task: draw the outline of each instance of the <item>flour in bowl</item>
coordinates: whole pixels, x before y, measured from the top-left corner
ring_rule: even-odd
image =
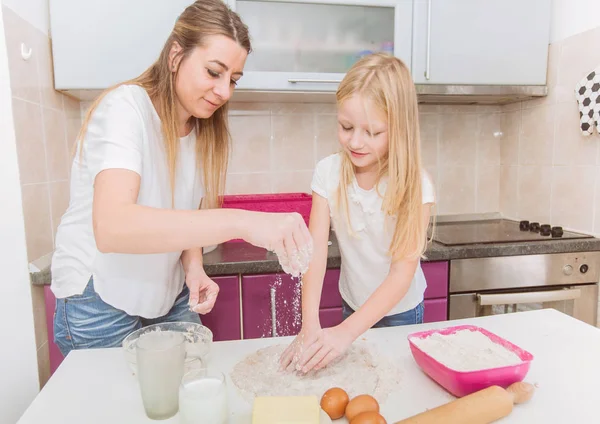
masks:
[[[461,330],[451,334],[434,333],[427,338],[411,338],[412,342],[421,350],[439,362],[451,369],[464,372],[515,365],[522,362],[518,355],[499,344],[495,343],[485,335],[478,331]]]

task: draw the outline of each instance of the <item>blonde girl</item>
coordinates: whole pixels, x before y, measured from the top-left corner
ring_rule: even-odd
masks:
[[[207,313],[213,308],[219,287],[204,273],[201,248],[239,237],[292,259],[310,243],[310,235],[299,214],[265,214],[234,210],[215,209],[223,192],[229,151],[229,135],[227,123],[227,104],[239,79],[251,48],[247,26],[220,0],[198,0],[181,13],[156,62],[140,76],[108,90],[91,106],[81,131],[71,173],[70,203],[58,229],[52,265],[52,289],[57,299],[54,324],[56,343],[65,355],[72,349],[119,346],[128,334],[145,325],[167,321],[199,321],[198,313]],[[299,268],[293,260],[290,267]]]
[[[409,70],[401,60],[385,54],[373,54],[358,61],[348,72],[337,91],[338,119],[338,137],[342,152],[325,158],[317,164],[312,183],[313,199],[309,228],[314,242],[314,254],[307,273],[303,278],[302,299],[303,329],[281,357],[282,369],[292,365],[303,372],[324,367],[347,349],[357,337],[370,328],[421,323],[423,316],[423,298],[426,282],[419,262],[426,247],[431,205],[434,201],[433,187],[421,165],[418,107],[415,89]],[[319,305],[326,265],[329,228],[334,228],[341,255],[340,291],[343,301],[344,321],[335,327],[322,329],[319,322]]]

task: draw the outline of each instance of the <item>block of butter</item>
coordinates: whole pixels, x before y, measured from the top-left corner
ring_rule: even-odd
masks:
[[[264,397],[256,397],[253,405],[252,424],[319,424],[320,418],[320,408],[317,396],[266,396]]]

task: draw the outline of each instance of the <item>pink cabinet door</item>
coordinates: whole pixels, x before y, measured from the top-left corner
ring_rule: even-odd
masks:
[[[54,342],[54,337],[53,324],[56,301],[55,297],[52,292],[49,285],[45,285],[44,288],[45,299],[46,321],[48,336],[49,355],[50,367],[50,376],[54,373],[63,360],[64,358],[58,347]]]
[[[443,298],[444,299],[431,299],[425,300],[424,305],[424,323],[443,321],[447,321],[447,299]]]
[[[328,328],[333,327],[341,323],[343,319],[342,307],[333,308],[321,309],[319,312],[319,316],[320,320],[321,328]]]
[[[208,314],[200,316],[202,323],[213,331],[213,341],[236,340],[241,339],[240,294],[239,278],[236,274],[235,276],[224,276],[214,277],[213,280],[218,284],[220,289],[218,297],[213,310]]]
[[[298,281],[285,274],[265,274],[257,275],[242,276],[242,308],[244,339],[278,336],[296,335],[301,329],[301,314],[300,285]]]
[[[445,298],[448,294],[448,261],[440,261],[438,262],[422,262],[421,266],[427,283],[427,287],[424,296],[425,299],[440,298]]]
[[[339,287],[340,269],[327,269],[324,279],[322,292],[320,305],[320,309],[327,308],[341,307],[342,303],[342,299],[339,291]]]

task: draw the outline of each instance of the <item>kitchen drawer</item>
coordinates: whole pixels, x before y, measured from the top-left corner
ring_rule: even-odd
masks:
[[[424,322],[426,323],[442,321],[447,321],[447,307],[448,303],[447,299],[443,298],[444,299],[433,299],[425,300],[424,305]]]
[[[239,276],[234,276],[224,276],[214,277],[213,279],[218,285],[220,289],[215,305],[212,311],[208,314],[199,316],[203,324],[213,332],[213,341],[236,340],[241,339],[240,302]]]
[[[319,312],[319,316],[321,328],[328,328],[333,327],[341,323],[343,319],[342,307],[333,308],[321,309]]]
[[[448,261],[440,261],[436,262],[423,262],[421,265],[427,284],[427,288],[424,295],[424,299],[445,298],[448,294]]]

